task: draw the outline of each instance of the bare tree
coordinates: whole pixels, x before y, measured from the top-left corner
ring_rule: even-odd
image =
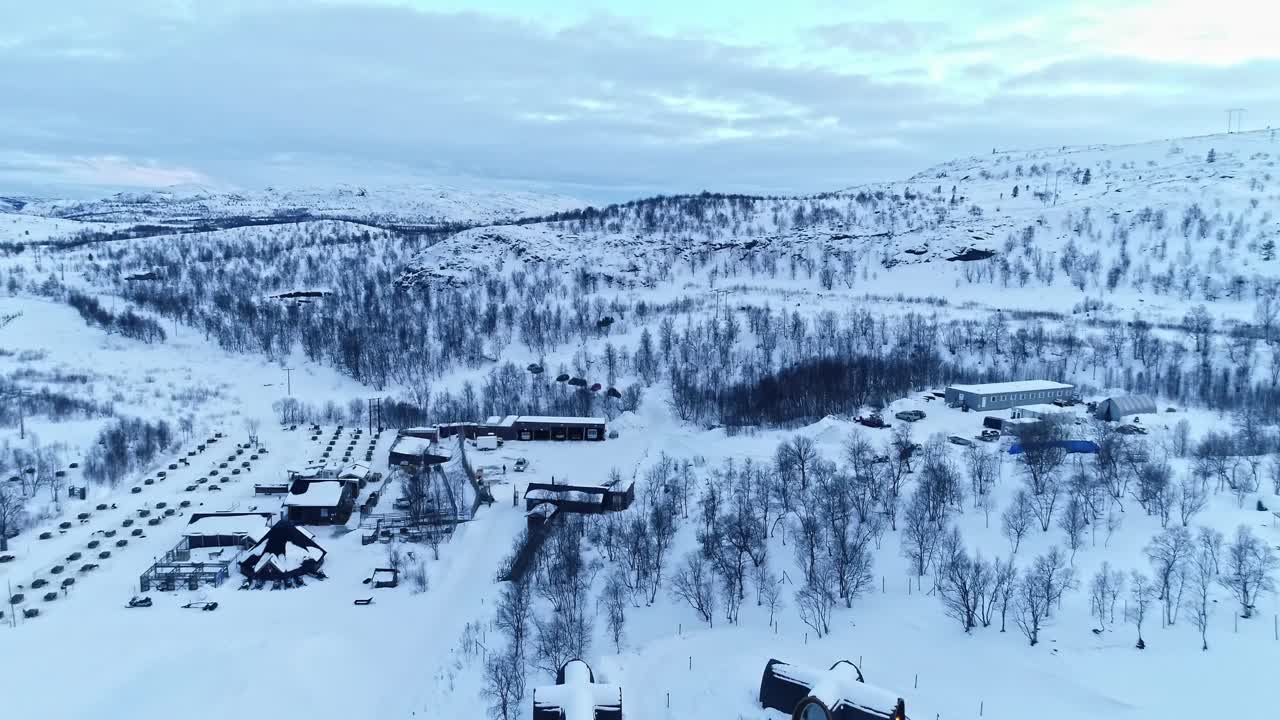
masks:
[[[403,563],[403,556],[399,542],[394,540],[386,545],[386,555],[387,567],[393,570],[400,570]]]
[[[1207,504],[1208,496],[1207,489],[1202,479],[1189,474],[1183,477],[1178,495],[1178,507],[1181,524],[1186,528],[1193,517],[1203,510]]]
[[[258,443],[258,434],[261,423],[260,419],[256,417],[246,417],[244,420],[244,425],[247,437],[247,442],[251,447],[256,448]]]
[[[1075,554],[1084,542],[1085,532],[1090,522],[1084,505],[1077,496],[1071,497],[1059,518],[1058,525],[1064,531],[1073,562]]]
[[[1067,453],[1062,441],[1066,439],[1065,431],[1058,421],[1041,421],[1032,425],[1024,431],[1020,439],[1023,451],[1018,457],[1033,496],[1039,496],[1051,490],[1052,482],[1066,459]],[[1047,531],[1047,524],[1042,521],[1043,528]]]
[[[814,442],[811,438],[801,435],[795,435],[788,441],[780,445],[778,449],[776,463],[789,469],[795,481],[799,481],[801,490],[807,489],[813,466],[820,458]]]
[[[1251,618],[1257,596],[1267,592],[1274,592],[1276,588],[1273,575],[1277,569],[1278,561],[1274,551],[1262,541],[1246,525],[1239,525],[1235,538],[1227,547],[1218,582],[1240,602],[1242,618]]]
[[[21,529],[20,523],[24,515],[26,498],[13,484],[6,482],[6,478],[0,478],[0,551],[8,551],[8,540],[10,535],[15,533]]]
[[[1145,547],[1145,552],[1152,565],[1158,597],[1163,602],[1164,620],[1165,624],[1174,624],[1181,599],[1187,566],[1192,554],[1193,544],[1190,532],[1185,527],[1175,526],[1160,533]]]
[[[713,574],[706,562],[697,550],[688,554],[673,576],[671,584],[672,594],[678,599],[682,599],[692,607],[701,619],[713,627],[716,602],[716,595]]]
[[[616,574],[609,578],[603,589],[601,598],[606,610],[606,623],[617,652],[621,652],[621,641],[623,636],[628,592],[621,580]]]
[[[527,579],[505,584],[499,597],[495,619],[496,628],[505,634],[510,648],[523,662],[531,629],[532,599]]]
[[[911,567],[918,576],[923,576],[930,567],[942,535],[942,527],[931,516],[926,492],[919,487],[909,501],[905,512],[901,543],[903,556],[911,562]]]
[[[1001,623],[1000,632],[1006,632],[1006,620],[1020,584],[1018,570],[1012,555],[1003,563],[997,560],[995,564],[995,576],[991,594],[992,604],[999,607]],[[984,626],[989,625],[991,612],[983,621]]]
[[[1191,427],[1189,421],[1184,418],[1177,422],[1172,432],[1172,451],[1174,456],[1181,458],[1187,455],[1190,448],[1190,435]]]
[[[999,453],[989,451],[977,445],[972,445],[965,449],[965,464],[970,477],[975,506],[979,508],[980,498],[987,496],[992,486],[998,481],[1001,467],[1000,461],[1001,457]]]
[[[410,582],[414,592],[419,594],[425,592],[429,589],[429,578],[425,561],[418,559],[411,562],[405,569],[406,579]]]
[[[1052,524],[1057,503],[1061,496],[1062,484],[1055,475],[1050,475],[1043,480],[1040,492],[1031,492],[1028,498],[1033,515],[1039,522],[1042,531],[1047,532]]]
[[[1187,606],[1186,611],[1191,617],[1193,623],[1201,634],[1202,644],[1202,651],[1208,649],[1207,640],[1207,629],[1214,602],[1211,597],[1211,591],[1216,579],[1218,560],[1213,543],[1197,543],[1191,557],[1189,574],[1192,595],[1191,604]]]
[[[1025,489],[1021,489],[1015,495],[1010,505],[1002,514],[1002,532],[1009,541],[1011,548],[1011,555],[1016,555],[1022,541],[1030,529],[1034,513],[1029,493]]]
[[[1136,626],[1138,636],[1137,645],[1138,649],[1144,649],[1146,645],[1142,635],[1142,629],[1150,604],[1156,599],[1157,591],[1147,576],[1137,571],[1133,571],[1129,584],[1130,596],[1127,611],[1128,620]]]
[[[1033,647],[1039,640],[1038,636],[1044,621],[1048,617],[1049,603],[1043,592],[1043,586],[1029,574],[1023,576],[1017,584],[1014,602],[1014,616],[1016,624]]]
[[[799,614],[803,622],[815,631],[819,638],[829,634],[831,616],[837,601],[837,592],[827,573],[820,571],[795,594],[795,601]]]
[[[767,572],[764,576],[758,579],[759,590],[763,605],[769,609],[769,625],[773,625],[776,613],[785,607],[780,580],[771,572]]]
[[[1115,605],[1120,594],[1124,590],[1125,578],[1124,573],[1119,570],[1113,570],[1108,562],[1104,561],[1101,567],[1094,576],[1090,586],[1090,603],[1092,615],[1098,619],[1100,627],[1105,630],[1108,622],[1114,622],[1114,615]]]
[[[963,546],[945,556],[938,574],[937,589],[947,615],[960,622],[966,633],[971,632],[981,619],[985,626],[990,621],[984,617],[983,609],[990,606],[989,599],[997,574],[993,566],[978,553],[971,557],[964,551]],[[959,544],[958,530],[952,528],[955,536],[954,546]]]
[[[485,664],[483,694],[490,702],[489,715],[496,720],[513,720],[520,716],[520,708],[526,689],[524,668],[515,653],[509,651],[490,655]]]

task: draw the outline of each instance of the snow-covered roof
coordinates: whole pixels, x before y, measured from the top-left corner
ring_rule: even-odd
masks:
[[[858,680],[858,669],[851,663],[842,660],[826,671],[782,663],[773,666],[773,672],[779,677],[810,688],[809,695],[816,698],[833,711],[841,704],[846,704],[855,708],[884,716],[891,715],[896,708],[899,697],[892,693]]]
[[[1146,413],[1152,413],[1157,411],[1155,400],[1147,395],[1127,394],[1108,398],[1099,404],[1099,409],[1104,411],[1106,405],[1110,405],[1110,410],[1115,414],[1128,415]]]
[[[307,461],[302,470],[290,470],[289,473],[294,476],[303,478],[314,477],[318,478],[327,477],[336,477],[342,465],[338,463],[328,459],[316,459]]]
[[[1024,380],[1007,382],[974,384],[955,384],[948,387],[961,391],[982,395],[1005,393],[1028,392],[1054,390],[1065,390],[1074,389],[1073,385],[1058,382],[1043,380]]]
[[[257,543],[270,529],[272,513],[215,513],[213,514],[198,514],[192,517],[184,531],[184,535],[191,536],[242,535]]]
[[[1072,412],[1070,409],[1047,403],[1038,403],[1018,407],[1019,411],[1049,414],[1056,413],[1068,413]]]
[[[549,424],[578,425],[600,425],[606,422],[604,418],[592,417],[539,416],[519,416],[514,422],[540,423]]]
[[[320,480],[307,483],[301,493],[289,493],[284,502],[284,506],[301,507],[333,507],[338,505],[341,499],[345,483],[338,480]]]
[[[570,488],[566,487],[565,490],[557,490],[538,488],[528,490],[525,494],[526,500],[559,500],[579,502],[600,502],[605,492],[604,488],[594,489]]]
[[[315,535],[303,528],[282,520],[270,529],[262,539],[251,548],[241,566],[242,570],[251,575],[271,574],[272,568],[276,573],[288,575],[302,569],[305,563],[319,564],[327,553],[315,541]]]
[[[535,688],[533,700],[535,708],[539,706],[549,706],[561,708],[563,720],[594,720],[597,707],[620,707],[622,703],[620,686],[593,683],[590,668],[580,660],[570,660],[562,669],[564,680],[563,684]]]
[[[363,479],[368,478],[371,473],[371,469],[367,466],[359,463],[354,463],[347,466],[339,473],[338,477],[342,479]]]
[[[396,439],[391,448],[391,452],[408,455],[421,455],[427,453],[433,443],[430,439],[406,435],[401,435]]]

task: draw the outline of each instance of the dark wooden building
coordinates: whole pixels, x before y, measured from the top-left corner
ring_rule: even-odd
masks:
[[[527,441],[540,440],[591,441],[603,441],[606,437],[606,421],[602,418],[580,417],[532,416],[518,416],[510,424],[511,439]]]
[[[310,525],[345,524],[354,508],[359,485],[356,481],[331,478],[297,478],[290,484],[290,489],[283,502],[284,517],[294,523]]]
[[[440,440],[461,435],[470,440],[487,435],[493,435],[504,441],[518,440],[523,441],[602,441],[606,439],[607,424],[605,418],[591,417],[544,416],[507,416],[490,416],[484,423],[466,422],[443,423],[426,428],[414,428],[408,431],[403,431],[400,435]]]
[[[525,492],[526,511],[532,511],[536,506],[546,504],[553,505],[562,511],[585,514],[594,514],[626,510],[634,500],[634,484],[629,482],[620,487],[605,485],[578,485],[534,482],[528,485]]]

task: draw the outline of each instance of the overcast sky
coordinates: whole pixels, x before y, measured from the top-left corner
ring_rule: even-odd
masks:
[[[811,192],[904,177],[939,161],[1001,148],[1132,141],[1224,131],[1227,107],[1246,107],[1245,129],[1280,124],[1280,10],[1274,0],[787,0],[253,0],[42,0],[0,9],[0,193],[84,194],[110,189],[196,183],[219,188],[416,182],[558,191],[593,200],[682,191]]]

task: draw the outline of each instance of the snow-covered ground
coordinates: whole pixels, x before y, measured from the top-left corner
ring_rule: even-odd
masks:
[[[488,623],[497,589],[493,574],[525,520],[507,490],[534,480],[597,481],[613,466],[628,474],[655,461],[659,453],[717,464],[727,457],[769,462],[775,443],[791,434],[774,431],[735,437],[683,427],[659,407],[615,421],[621,437],[602,443],[510,443],[494,453],[473,452],[473,462],[497,480],[497,502],[461,528],[428,566],[430,590],[371,590],[360,582],[386,561],[383,545],[360,546],[360,533],[317,528],[329,580],[286,591],[238,591],[235,579],[220,588],[157,594],[152,609],[124,609],[142,569],[178,539],[183,517],[171,518],[121,549],[54,603],[27,600],[44,614],[3,635],[8,708],[15,713],[72,718],[115,706],[138,718],[168,717],[180,701],[189,717],[278,713],[328,719],[368,713],[383,717],[478,717],[479,661],[463,656],[459,641],[467,622]],[[600,675],[623,686],[628,718],[706,717],[773,718],[754,703],[763,664],[770,658],[820,665],[842,658],[859,660],[868,679],[907,698],[910,716],[1024,718],[1030,707],[1040,717],[1164,718],[1215,714],[1256,717],[1279,650],[1270,627],[1279,606],[1272,595],[1259,606],[1257,618],[1235,625],[1231,601],[1223,596],[1209,628],[1210,652],[1200,652],[1197,632],[1186,622],[1162,630],[1156,618],[1146,630],[1147,650],[1136,651],[1132,627],[1120,622],[1102,636],[1093,634],[1086,593],[1070,593],[1035,649],[1018,632],[987,628],[966,636],[930,594],[930,577],[916,590],[898,550],[896,533],[888,533],[876,558],[876,587],[849,610],[838,609],[832,635],[819,640],[787,609],[770,629],[766,610],[747,602],[737,626],[701,624],[689,608],[661,593],[655,606],[631,609],[622,653],[614,653],[599,621],[589,660]],[[110,499],[119,505],[48,541],[25,539],[15,547],[20,560],[0,571],[4,583],[23,584],[55,563],[140,507],[194,498],[192,510],[268,508],[252,496],[252,480],[274,479],[317,447],[301,432],[270,428],[261,436],[271,455],[220,493],[183,493],[182,485],[203,472],[204,456],[139,493],[90,498],[85,507]],[[1105,548],[1099,536],[1076,555],[1076,571],[1085,579],[1103,559],[1124,567],[1143,566],[1141,548],[1159,525],[1135,509]],[[1246,522],[1276,545],[1280,534],[1264,516],[1221,496],[1198,521],[1227,529]],[[907,400],[891,409],[922,404],[929,412],[918,432],[977,433],[980,416]],[[849,433],[884,434],[831,418],[799,430],[835,459]],[[959,520],[967,541],[993,554],[1007,553],[1007,542],[972,509]],[[1021,552],[1029,556],[1062,539],[1056,529],[1043,536],[1037,530]],[[75,693],[48,693],[48,667],[77,683]],[[773,539],[773,562],[796,578],[789,551]],[[679,532],[674,557],[695,548],[692,521]],[[1019,483],[1009,465],[997,491],[1003,503]],[[183,609],[180,605],[196,599],[220,603],[213,614]],[[519,456],[529,459],[529,471],[500,476]],[[218,456],[240,437],[234,432],[208,455]],[[1196,427],[1208,427],[1216,418],[1192,413]],[[1144,418],[1153,427],[1183,414]],[[375,604],[355,607],[352,600],[371,596]],[[385,470],[385,437],[376,469]],[[325,677],[339,672],[348,683]]]

